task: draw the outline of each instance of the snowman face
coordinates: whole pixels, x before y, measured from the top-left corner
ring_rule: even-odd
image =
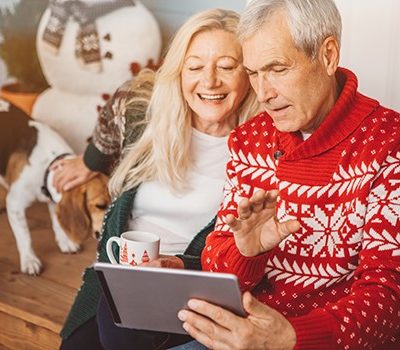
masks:
[[[96,19],[95,21],[100,49],[101,60],[99,63],[100,71],[93,70],[76,57],[75,51],[77,40],[77,36],[80,32],[80,25],[71,17],[67,21],[58,50],[51,50],[46,42],[42,38],[50,17],[50,9],[47,9],[41,19],[37,35],[37,51],[44,74],[50,85],[55,88],[76,94],[93,94],[112,93],[118,86],[131,77],[130,67],[133,62],[137,62],[142,66],[146,66],[150,59],[157,63],[161,49],[161,37],[158,25],[153,16],[139,1],[135,1],[135,6],[122,7]],[[91,45],[90,38],[88,38],[86,44]],[[86,0],[87,3],[93,4],[93,0]],[[99,2],[104,0],[95,0]]]

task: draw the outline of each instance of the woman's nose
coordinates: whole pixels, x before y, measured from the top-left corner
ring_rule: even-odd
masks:
[[[212,67],[209,67],[204,69],[203,76],[202,78],[204,87],[209,89],[217,87],[220,83],[220,79],[219,79],[217,71]]]

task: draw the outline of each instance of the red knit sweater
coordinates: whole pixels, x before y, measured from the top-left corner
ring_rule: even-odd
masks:
[[[296,349],[400,349],[400,115],[381,106],[377,102],[357,92],[357,79],[351,71],[340,69],[337,75],[342,91],[337,103],[321,125],[305,142],[298,133],[281,133],[275,129],[268,114],[262,113],[233,131],[229,140],[231,155],[227,168],[228,181],[225,190],[225,199],[219,212],[215,231],[209,235],[202,257],[203,270],[234,273],[239,277],[242,290],[249,290],[260,300],[287,316],[294,327],[297,335]],[[279,220],[298,219],[302,228],[271,251],[251,258],[242,256],[236,248],[232,234],[223,219],[229,212],[236,215],[237,203],[244,197],[249,197],[259,188],[263,189],[280,188],[280,200],[276,208]],[[277,161],[273,158],[277,149],[284,153]]]

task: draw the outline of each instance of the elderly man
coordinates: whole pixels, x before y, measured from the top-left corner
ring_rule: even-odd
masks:
[[[189,334],[211,349],[400,349],[400,115],[357,92],[357,78],[351,71],[339,67],[341,19],[333,0],[252,0],[242,16],[239,35],[243,48],[244,64],[265,111],[232,132],[229,141],[231,159],[227,167],[227,183],[224,202],[214,231],[208,238],[202,257],[203,270],[236,273],[244,293],[243,302],[249,317],[241,318],[219,307],[197,300],[189,301],[189,310],[181,310],[178,316]]]

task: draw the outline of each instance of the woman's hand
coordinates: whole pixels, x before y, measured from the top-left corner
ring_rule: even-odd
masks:
[[[149,262],[140,264],[139,266],[151,267],[155,267],[172,268],[183,269],[184,265],[183,261],[179,258],[175,256],[165,255],[160,255],[158,259],[153,260]]]
[[[74,158],[65,159],[61,159],[55,162],[51,165],[50,170],[54,171],[54,175],[53,184],[58,192],[67,191],[88,181],[97,175],[99,173],[94,172],[87,168],[83,161],[83,156],[81,155]]]

